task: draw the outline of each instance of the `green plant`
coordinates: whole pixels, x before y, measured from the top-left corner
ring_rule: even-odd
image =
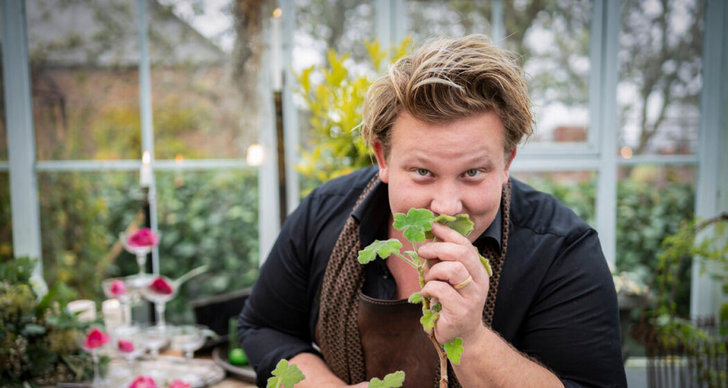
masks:
[[[365,74],[356,74],[349,69],[349,54],[338,54],[330,49],[327,54],[327,66],[310,66],[296,76],[299,86],[297,93],[302,98],[309,113],[310,137],[309,142],[313,144],[312,150],[301,150],[301,162],[295,167],[307,181],[303,192],[307,192],[321,183],[373,163],[373,156],[359,131],[363,105],[366,93],[372,81],[372,76]],[[401,57],[409,50],[410,40],[406,39],[389,53],[383,50],[378,42],[364,42],[371,61],[367,64],[370,73],[380,73],[388,59],[395,60]],[[316,82],[317,78],[323,81]]]
[[[441,215],[435,217],[433,213],[426,209],[410,209],[407,214],[399,213],[394,215],[394,228],[403,231],[403,235],[412,245],[414,250],[401,253],[402,243],[395,238],[383,241],[376,240],[359,252],[359,263],[364,264],[369,263],[379,257],[386,259],[391,255],[395,255],[417,270],[421,288],[425,285],[425,278],[426,260],[421,259],[417,252],[417,244],[424,242],[426,238],[432,239],[434,236],[431,231],[433,223],[441,223],[466,236],[473,230],[473,223],[467,214],[459,214],[455,216]],[[447,368],[447,358],[454,364],[459,364],[463,349],[462,338],[458,337],[444,344],[439,344],[434,334],[434,327],[442,307],[439,301],[432,303],[431,298],[422,296],[419,292],[414,292],[408,299],[410,303],[422,303],[422,312],[421,323],[433,344],[440,360],[440,387],[447,387],[448,383]],[[489,275],[492,275],[492,270],[488,261],[480,255],[481,262],[486,269]]]
[[[23,387],[53,384],[66,381],[80,381],[89,379],[93,372],[93,366],[90,355],[81,350],[76,339],[85,327],[65,307],[66,302],[74,296],[72,291],[60,284],[49,289],[47,294],[41,295],[36,289],[31,275],[36,261],[26,257],[0,262],[0,312],[0,379],[5,387]],[[101,361],[107,363],[108,357]]]
[[[644,313],[653,327],[656,341],[652,345],[660,348],[662,352],[687,356],[694,360],[697,381],[710,387],[724,387],[728,382],[728,374],[718,363],[728,358],[728,300],[720,305],[716,320],[711,320],[709,326],[700,321],[687,319],[680,315],[674,297],[680,279],[678,275],[681,269],[690,258],[697,260],[702,272],[707,273],[719,284],[723,293],[728,294],[728,213],[724,213],[706,220],[694,220],[690,222],[683,222],[679,230],[663,240],[661,253],[658,258],[657,270],[655,279],[656,295],[656,309]]]
[[[297,383],[305,379],[305,377],[298,367],[282,358],[278,363],[271,376],[267,381],[266,388],[282,388],[280,387],[292,388]],[[385,375],[384,379],[374,378],[368,383],[368,388],[397,388],[402,386],[405,378],[405,374],[402,370]]]

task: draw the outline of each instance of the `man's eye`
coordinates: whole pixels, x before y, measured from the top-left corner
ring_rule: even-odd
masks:
[[[425,176],[429,175],[429,171],[425,169],[419,168],[416,171],[417,174],[421,176]]]
[[[477,169],[470,169],[465,172],[465,175],[469,177],[473,177],[477,176],[480,171]]]

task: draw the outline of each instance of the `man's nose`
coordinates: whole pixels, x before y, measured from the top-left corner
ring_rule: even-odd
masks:
[[[441,214],[448,215],[455,215],[463,212],[463,209],[460,192],[456,185],[450,184],[443,184],[435,189],[430,206],[430,210],[434,212],[437,215]]]

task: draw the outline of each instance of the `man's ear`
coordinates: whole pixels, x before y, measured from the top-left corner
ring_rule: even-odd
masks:
[[[374,153],[379,167],[379,176],[382,182],[388,183],[388,164],[385,155],[384,145],[378,140],[375,140],[373,144]]]
[[[504,184],[508,181],[509,175],[509,171],[511,164],[513,161],[517,153],[517,147],[514,147],[509,156],[504,169],[504,175],[503,184]]]

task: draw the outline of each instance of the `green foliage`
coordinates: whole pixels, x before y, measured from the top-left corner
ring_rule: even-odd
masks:
[[[459,337],[452,340],[453,341],[446,342],[443,346],[447,354],[448,359],[449,359],[455,364],[459,364],[463,350],[462,342],[462,338]]]
[[[391,239],[384,241],[376,240],[359,252],[359,263],[365,264],[373,260],[378,256],[386,260],[392,253],[409,264],[418,271],[420,286],[425,286],[424,274],[426,262],[420,258],[416,251],[417,243],[423,243],[426,237],[431,239],[435,237],[431,232],[433,222],[437,222],[452,228],[464,236],[468,235],[473,229],[474,225],[467,214],[459,214],[455,216],[442,215],[435,217],[433,213],[426,209],[418,209],[412,208],[405,214],[397,212],[394,216],[393,227],[403,232],[404,237],[412,244],[415,250],[401,253],[402,244],[396,239]],[[422,315],[420,321],[425,331],[432,337],[435,324],[442,308],[439,301],[431,305],[431,298],[422,296],[418,291],[408,297],[408,303],[422,303]],[[461,338],[457,338],[443,345],[448,359],[455,364],[459,364],[463,350]],[[488,262],[484,257],[480,256],[481,261],[490,276],[493,272]],[[442,376],[446,376],[447,371],[441,371]],[[437,354],[441,354],[439,348]]]
[[[297,383],[305,379],[305,377],[295,364],[289,364],[287,360],[281,359],[272,373],[273,376],[267,380],[267,388],[278,388],[282,387],[291,388]]]
[[[724,297],[717,316],[717,327],[705,326],[701,321],[692,321],[680,316],[674,299],[675,287],[681,280],[678,274],[683,262],[692,257],[698,260],[702,273],[709,273],[725,293],[728,289],[728,213],[723,213],[718,216],[707,220],[683,222],[679,230],[663,240],[662,251],[658,258],[656,282],[656,311],[646,311],[656,329],[658,343],[665,352],[686,355],[692,359],[691,363],[697,368],[696,376],[699,383],[712,387],[724,387],[728,381],[728,375],[717,363],[728,356],[728,320],[724,313],[728,308],[728,302]]]
[[[338,54],[330,49],[327,54],[327,64],[323,66],[312,66],[303,70],[296,78],[300,86],[296,93],[302,98],[309,113],[309,141],[312,145],[311,150],[301,150],[301,163],[295,167],[307,179],[306,193],[321,183],[333,178],[372,164],[373,157],[359,130],[365,96],[375,74],[382,72],[387,57],[393,61],[404,55],[408,50],[410,42],[407,38],[399,47],[395,48],[389,53],[383,50],[378,42],[365,42],[370,61],[366,70],[370,74],[356,74],[350,70],[349,54]]]
[[[42,296],[36,293],[32,283],[31,276],[36,261],[26,257],[20,258],[0,262],[0,336],[0,379],[4,386],[13,387],[26,386],[23,384],[48,385],[66,381],[79,381],[87,379],[92,375],[93,365],[89,355],[80,350],[76,338],[84,327],[65,307],[68,294],[59,292],[58,287],[51,288],[48,293]]]
[[[399,252],[402,245],[400,241],[396,239],[391,239],[383,241],[377,240],[359,253],[358,259],[361,264],[366,264],[376,259],[377,257],[388,258],[392,253]]]
[[[368,383],[368,388],[396,388],[401,387],[404,382],[405,378],[405,372],[401,371],[397,371],[386,375],[383,380],[381,380],[375,377]]]
[[[249,287],[257,277],[258,265],[258,212],[257,177],[254,171],[218,171],[189,173],[165,172],[156,174],[157,192],[158,227],[162,235],[159,248],[161,273],[175,279],[193,268],[207,264],[210,270],[199,277],[199,281],[185,283],[178,296],[167,304],[167,318],[171,323],[193,322],[189,300]],[[122,250],[117,235],[131,224],[142,225],[142,193],[138,185],[138,171],[129,173],[44,173],[39,175],[44,276],[50,286],[62,284],[77,291],[80,297],[101,301],[103,297],[100,283],[103,278],[129,275],[139,271],[134,256]]]

